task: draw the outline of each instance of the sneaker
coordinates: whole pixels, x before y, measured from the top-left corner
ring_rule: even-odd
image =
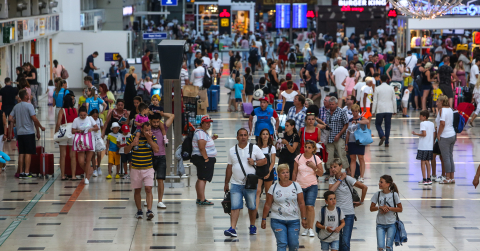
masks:
[[[256,235],[257,230],[256,226],[252,225],[250,225],[249,229],[250,235]]]
[[[305,229],[303,233],[302,232],[302,236],[307,236],[309,232],[309,229]]]
[[[102,175],[102,172],[100,166],[97,170],[98,175]]]
[[[436,178],[436,182],[441,182],[447,179],[443,176],[439,176]]]
[[[21,179],[25,179],[26,178],[26,174],[25,173],[21,173],[20,175],[19,173],[19,178]]]
[[[84,180],[84,184],[87,185],[89,184],[89,181],[86,177]]]
[[[313,229],[309,229],[308,231],[309,233],[309,237],[315,237],[315,231],[314,233]]]
[[[427,180],[421,182],[423,182],[423,185],[429,185]]]
[[[147,202],[145,200],[144,205],[145,206],[147,206]]]
[[[427,185],[432,185],[432,183],[431,179],[427,179]]]
[[[129,174],[125,174],[122,178],[123,179],[129,179],[130,178]]]
[[[98,175],[97,170],[94,170],[92,175],[93,177],[97,177]]]
[[[437,180],[437,176],[431,176],[431,181],[435,182]]]
[[[150,210],[148,210],[146,214],[147,218],[147,220],[152,220],[150,219],[154,218],[154,213]]]
[[[136,215],[135,213],[135,218],[139,219],[143,219],[143,211],[139,210],[140,211],[137,211]]]
[[[120,179],[120,175],[118,174],[116,174],[115,179]]]
[[[33,177],[31,173],[27,173],[29,174],[25,174],[24,178],[27,179],[32,178]]]
[[[224,231],[224,235],[227,236],[233,237],[237,237],[237,235],[236,230],[231,227],[229,229]]]
[[[162,202],[160,202],[157,204],[157,208],[164,209],[166,209],[166,205]]]
[[[112,176],[110,174],[106,176],[106,179],[112,179]]]

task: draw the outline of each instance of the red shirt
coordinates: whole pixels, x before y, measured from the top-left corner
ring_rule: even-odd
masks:
[[[288,89],[287,86],[287,82],[285,82],[281,84],[280,88],[280,92],[283,91],[287,90]],[[299,89],[296,83],[293,83],[293,87],[292,90],[298,91]]]
[[[305,132],[305,140],[304,142],[303,136],[304,138],[303,130],[304,132],[305,128],[304,126],[303,128],[301,128],[299,133],[300,139],[300,153],[304,154],[304,147],[306,139],[307,140],[311,140],[317,143],[319,142],[318,133],[319,128],[317,127],[315,127],[315,132],[313,133],[309,133]]]
[[[62,117],[61,124],[69,123],[73,123],[74,119],[78,117],[77,112],[78,111],[74,108],[64,109],[62,108],[64,111],[65,112]],[[66,117],[66,123],[65,120],[65,115]]]
[[[150,60],[148,56],[146,55],[142,57],[142,71],[149,71],[150,69]],[[144,66],[147,65],[147,67]]]
[[[289,51],[289,47],[290,47],[288,42],[283,42],[283,41],[279,43],[279,55],[286,55],[286,51],[287,52]]]

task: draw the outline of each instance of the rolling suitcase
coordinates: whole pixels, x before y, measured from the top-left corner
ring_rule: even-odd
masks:
[[[70,154],[69,154],[71,150],[71,146],[67,146],[65,161],[65,176],[72,177],[71,162]],[[84,174],[84,171],[80,166],[78,161],[76,161],[76,167],[75,176],[78,176]],[[78,155],[79,154],[75,153],[77,159],[78,159]]]
[[[53,178],[54,176],[54,155],[51,153],[45,153],[45,140],[46,134],[44,130],[43,141],[43,148],[42,152],[39,156],[39,172],[43,177],[48,179],[50,174]]]
[[[220,85],[211,85],[209,89],[210,90],[217,90],[219,94],[220,92]],[[220,95],[218,95],[218,99],[217,103],[220,104]]]
[[[218,106],[219,94],[218,90],[210,90],[210,89],[206,92],[208,93],[208,97],[209,105],[207,109],[209,111],[218,111]]]
[[[35,155],[31,155],[30,171],[28,171],[32,174],[36,174],[38,178],[38,174],[40,173],[40,155],[44,153],[44,147],[42,146],[36,146],[36,153]]]

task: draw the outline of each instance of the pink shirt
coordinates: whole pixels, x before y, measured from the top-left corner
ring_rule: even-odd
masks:
[[[148,116],[144,116],[140,114],[137,114],[135,121],[138,123],[144,123],[149,121],[149,120]],[[136,129],[139,130],[141,129],[141,126],[137,126]]]
[[[347,77],[346,80],[345,91],[347,91],[350,96],[352,91],[353,91],[355,84],[355,78],[353,78]]]
[[[323,163],[321,159],[318,156],[314,155],[309,159],[306,159],[303,154],[302,154],[295,157],[295,162],[297,162],[298,166],[298,170],[296,180],[300,185],[303,188],[307,188],[313,185],[317,185],[318,183],[316,175],[314,170],[306,165],[306,162],[309,161],[315,163],[314,157],[316,158],[316,162],[317,166],[322,163]]]
[[[157,141],[157,145],[159,146],[159,150],[158,152],[154,152],[154,156],[164,156],[166,155],[165,151],[165,147],[163,135],[161,130],[160,127],[156,128],[152,127],[152,134],[156,137]],[[164,126],[166,133],[168,129],[168,128],[165,124],[161,124]]]

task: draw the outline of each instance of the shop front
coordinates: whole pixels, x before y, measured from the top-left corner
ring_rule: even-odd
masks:
[[[223,1],[224,0],[216,1],[197,1],[195,3],[195,16],[196,30],[202,34],[206,32],[215,32],[219,31],[219,27],[224,27],[227,17],[229,20],[230,32],[227,34],[234,34],[239,33],[244,34],[254,30],[255,18],[255,1],[233,1],[229,0]],[[220,20],[223,20],[223,26]],[[229,7],[228,10],[224,7]]]
[[[375,31],[380,28],[385,30],[388,18],[388,12],[386,9],[386,5],[385,1],[363,1],[350,1],[353,2],[357,2],[359,5],[348,5],[349,1],[339,1],[339,6],[318,6],[317,21],[317,34],[328,34],[335,38],[338,31],[342,37],[350,37],[353,33],[357,35],[357,39],[359,34],[365,34],[365,31],[370,27],[372,31],[372,35],[376,33]]]

